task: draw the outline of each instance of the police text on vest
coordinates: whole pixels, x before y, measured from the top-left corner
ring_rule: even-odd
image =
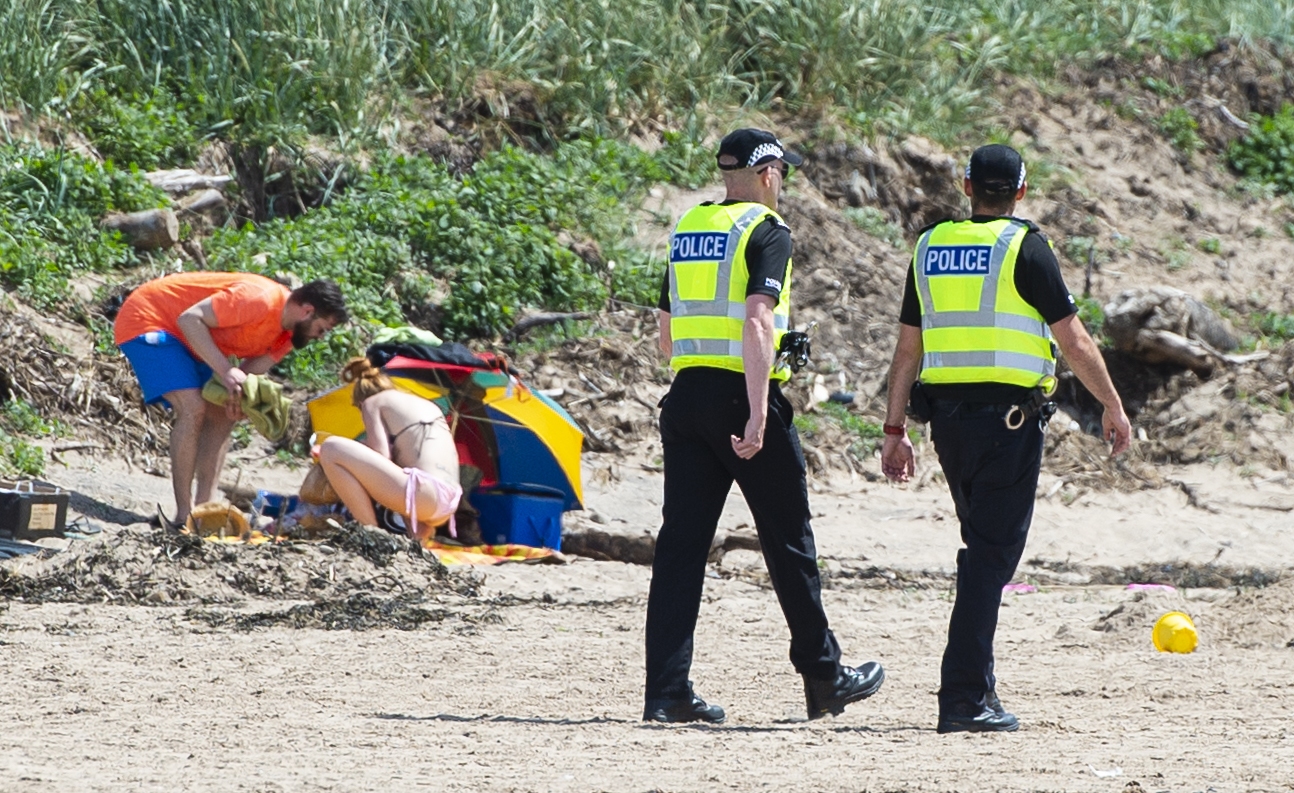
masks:
[[[702,232],[674,233],[671,244],[670,262],[723,261],[727,255],[729,237],[728,233]]]
[[[988,275],[990,271],[990,264],[993,246],[931,246],[926,251],[923,269],[925,276],[954,275]]]

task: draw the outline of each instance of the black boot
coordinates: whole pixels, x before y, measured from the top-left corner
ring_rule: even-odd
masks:
[[[974,707],[962,708],[953,707],[940,714],[936,731],[941,734],[957,732],[1009,732],[1017,730],[1020,726],[1017,717],[1004,709],[994,690],[990,690],[985,697],[984,705],[978,709]]]
[[[837,715],[842,714],[846,705],[868,698],[879,690],[884,680],[884,670],[878,662],[869,661],[856,668],[842,666],[835,679],[828,681],[811,679],[805,675],[804,683],[807,711],[809,720],[821,718],[827,714]]]
[[[699,721],[715,724],[721,724],[725,721],[726,715],[723,709],[716,705],[709,705],[691,690],[691,683],[689,682],[688,694],[684,697],[674,699],[658,698],[646,699],[642,720],[669,723],[682,723]]]

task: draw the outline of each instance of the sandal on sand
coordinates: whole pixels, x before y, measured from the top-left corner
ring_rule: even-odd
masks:
[[[150,524],[163,529],[169,532],[177,532],[182,528],[183,524],[168,518],[162,506],[159,502],[156,506],[156,510],[155,514],[150,521]]]

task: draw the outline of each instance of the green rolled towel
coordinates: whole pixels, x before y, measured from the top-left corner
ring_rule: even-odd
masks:
[[[282,386],[274,382],[266,375],[249,375],[242,385],[243,391],[241,409],[258,432],[270,441],[279,441],[287,431],[292,401],[282,394]],[[220,377],[215,375],[203,386],[202,395],[207,401],[222,407],[228,402],[229,394]]]

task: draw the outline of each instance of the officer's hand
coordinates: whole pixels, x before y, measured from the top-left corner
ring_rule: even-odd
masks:
[[[1113,412],[1108,407],[1102,412],[1103,438],[1113,443],[1110,456],[1114,457],[1129,448],[1131,439],[1131,428],[1129,420],[1121,406],[1117,406]]]
[[[752,414],[749,419],[744,430],[744,436],[740,438],[730,435],[734,452],[742,459],[750,459],[762,449],[766,418]]]
[[[885,435],[882,451],[882,470],[886,477],[897,482],[908,482],[915,472],[915,455],[913,446],[908,435]]]

